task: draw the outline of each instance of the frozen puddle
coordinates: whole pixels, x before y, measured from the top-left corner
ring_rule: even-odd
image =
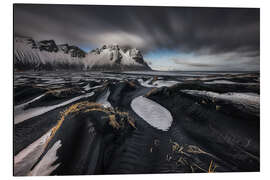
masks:
[[[155,102],[149,99],[142,96],[140,96],[132,100],[131,105],[132,108],[137,115],[138,115],[148,123],[152,126],[158,129],[165,131],[167,131],[170,127],[172,123],[173,119],[171,114],[167,109]]]
[[[92,93],[87,93],[87,94],[76,97],[62,103],[55,105],[50,106],[40,107],[29,109],[18,114],[15,111],[14,123],[17,124],[33,117],[38,116],[55,109],[69,104],[83,98],[89,97],[95,94],[93,93],[95,92],[90,92]]]

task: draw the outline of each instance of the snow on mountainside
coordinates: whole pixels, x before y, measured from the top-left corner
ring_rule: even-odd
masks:
[[[72,57],[71,54],[67,53],[63,50],[59,49],[53,40],[47,41],[35,42],[34,40],[27,38],[15,38],[14,47],[14,68],[18,70],[42,70],[65,69],[71,69],[75,68],[80,69],[83,67],[83,63],[80,57]]]
[[[53,70],[62,69],[97,70],[151,70],[151,69],[144,60],[142,55],[139,50],[135,49],[127,49],[121,48],[117,45],[105,45],[100,48],[95,49],[88,53],[75,46],[71,46],[67,44],[56,45],[56,43],[52,40],[36,41],[30,38],[15,37],[14,42],[14,65],[15,69],[20,70]]]
[[[108,67],[108,68],[118,70],[116,69],[123,70],[128,70],[126,69],[135,70],[150,70],[150,68],[144,60],[139,50],[135,49],[122,49],[117,45],[105,45],[101,47],[103,48],[98,48],[94,50],[93,50],[87,55],[85,60],[86,62],[85,64],[87,69],[94,69],[101,70]]]

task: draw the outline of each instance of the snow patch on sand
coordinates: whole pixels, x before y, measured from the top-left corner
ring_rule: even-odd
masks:
[[[170,81],[158,80],[153,83],[154,87],[170,87],[174,85],[180,83],[176,81]]]
[[[203,82],[206,84],[234,84],[249,85],[256,85],[259,83],[242,83],[236,82],[225,80],[215,80],[208,82]]]
[[[208,91],[190,90],[182,90],[180,91],[191,95],[200,96],[205,96],[217,99],[225,100],[229,101],[233,103],[242,105],[246,108],[253,112],[257,113],[259,112],[260,104],[260,97],[258,94],[252,93],[238,93],[234,92],[224,93],[219,93]]]
[[[170,127],[172,123],[173,119],[171,114],[167,109],[155,102],[149,99],[142,96],[140,96],[132,100],[131,105],[131,106],[134,111],[138,115],[148,123],[152,126],[158,129],[165,131],[167,131]]]
[[[174,81],[158,80],[154,81],[151,85],[151,80],[152,82],[153,78],[151,78],[145,81],[142,79],[138,79],[138,81],[142,86],[147,87],[170,87],[180,82]]]
[[[223,80],[216,80],[208,82],[203,82],[206,84],[238,84],[236,83],[231,81]]]
[[[18,105],[14,107],[14,112],[15,116],[23,111],[24,108],[31,103],[37,100],[42,98],[42,97],[46,95],[46,93],[43,94],[25,103]]]
[[[112,107],[109,101],[108,102],[108,98],[110,94],[110,90],[108,89],[105,94],[102,95],[98,98],[97,103],[102,104],[105,108]]]
[[[34,176],[44,176],[49,175],[61,164],[59,163],[57,164],[52,166],[52,165],[58,158],[56,154],[57,154],[57,150],[62,146],[61,141],[62,140],[58,140],[47,152],[41,160],[34,168],[29,174],[29,175]]]
[[[83,87],[85,91],[91,90],[90,89],[90,85],[88,83],[87,85]]]
[[[28,119],[32,118],[36,116],[38,116],[55,109],[69,104],[83,98],[89,97],[94,95],[94,92],[92,92],[84,95],[78,96],[69,100],[56,105],[40,107],[29,109],[20,113],[16,115],[16,112],[14,118],[14,123],[17,124],[22,122]]]
[[[45,148],[45,143],[47,139],[50,135],[51,134],[51,130],[48,131],[48,132],[28,146],[18,153],[14,158],[14,175],[27,175],[30,171],[35,162],[37,161],[40,156],[43,152]]]

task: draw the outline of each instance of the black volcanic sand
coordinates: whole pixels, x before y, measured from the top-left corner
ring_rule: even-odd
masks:
[[[148,98],[152,99],[168,109],[174,118],[174,123],[171,129],[179,130],[178,133],[181,132],[178,136],[187,137],[191,138],[195,142],[219,159],[218,163],[223,164],[230,171],[259,171],[259,118],[256,119],[256,115],[252,116],[247,115],[243,112],[236,112],[235,114],[233,106],[222,106],[222,111],[215,108],[216,103],[208,104],[207,102],[203,103],[201,99],[191,97],[183,93],[179,93],[179,87],[173,87],[171,88],[163,88],[151,94]],[[225,112],[231,112],[231,114],[223,113]]]
[[[66,108],[70,106],[71,105],[68,105],[61,107],[48,112],[39,116],[36,116],[20,123],[15,125],[14,128],[14,154],[16,154],[43,135],[44,134],[55,125],[60,118],[61,112]],[[87,98],[83,98],[79,100],[74,102],[75,103],[79,101],[87,100],[91,101],[95,101],[96,97],[102,92],[102,88],[99,93],[99,91],[95,91],[95,94],[92,96]],[[59,101],[57,97],[55,101]],[[41,99],[41,103],[43,103],[43,99]],[[26,106],[26,110],[30,107]]]
[[[83,98],[71,103],[14,125],[14,156],[54,127],[53,131],[45,145],[45,150],[32,167],[33,171],[57,141],[62,143],[56,154],[57,160],[51,165],[58,165],[50,174],[52,175],[116,174],[202,172],[247,172],[260,170],[260,137],[259,133],[260,127],[260,121],[259,112],[250,112],[237,104],[224,100],[213,101],[208,97],[189,95],[180,90],[195,90],[212,91],[218,93],[236,92],[241,93],[260,93],[258,78],[259,74],[249,73],[237,75],[227,75],[224,79],[241,84],[203,84],[211,80],[202,80],[198,79],[192,80],[182,76],[158,76],[164,80],[177,80],[182,83],[169,87],[162,87],[158,88],[141,86],[138,79],[146,80],[155,76],[142,74],[134,75],[114,73],[94,74],[81,73],[79,80],[70,79],[68,74],[57,75],[57,78],[62,78],[64,82],[52,82],[45,86],[38,86],[44,84],[43,74],[39,72],[36,79],[32,77],[15,85],[14,98],[14,106],[24,103],[42,94],[47,93],[42,98],[25,106],[25,111],[33,108],[53,105],[61,103],[85,93],[94,92],[93,96]],[[167,109],[172,114],[173,122],[168,131],[162,131],[153,127],[135,113],[130,106],[131,101],[138,96],[144,96],[156,102]],[[95,102],[108,91],[110,92],[108,99],[112,107],[106,108]],[[89,84],[90,87],[101,86],[94,89],[86,90],[85,86]],[[27,74],[22,77],[27,79]],[[222,79],[222,75],[216,78]]]

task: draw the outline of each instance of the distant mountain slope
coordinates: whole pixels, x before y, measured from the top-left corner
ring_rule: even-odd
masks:
[[[37,42],[30,38],[25,38],[15,37],[14,48],[14,68],[18,70],[43,70],[66,69],[82,69],[84,65],[82,59],[82,54],[86,55],[86,53],[80,49],[76,52],[77,56],[72,56],[75,52],[68,50],[63,50],[62,46],[57,46],[53,40],[49,40]]]
[[[112,70],[116,71],[127,70],[151,70],[151,69],[144,60],[142,55],[139,50],[135,49],[129,49],[121,48],[117,45],[105,45],[100,48],[95,49],[88,53],[85,52],[78,47],[65,44],[57,45],[54,40],[50,40],[36,41],[31,38],[15,37],[14,40],[14,68],[17,70],[54,70],[63,69],[86,70]]]

